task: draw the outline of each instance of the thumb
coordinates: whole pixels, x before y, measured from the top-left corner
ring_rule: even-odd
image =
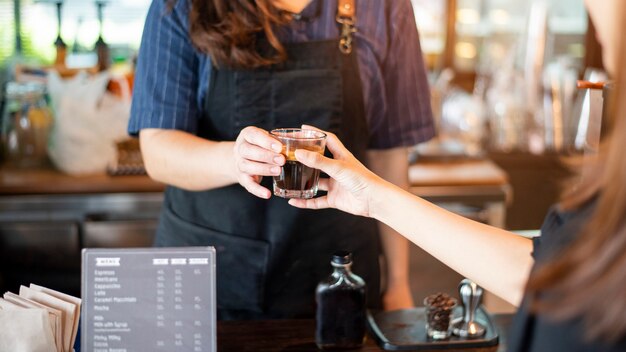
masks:
[[[328,158],[319,153],[303,149],[299,149],[295,151],[296,159],[305,165],[313,168],[321,170],[333,178],[337,173],[339,169],[338,161],[333,159]]]

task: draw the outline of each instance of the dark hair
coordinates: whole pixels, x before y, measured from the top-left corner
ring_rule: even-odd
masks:
[[[255,68],[281,62],[286,59],[286,52],[276,35],[276,28],[289,22],[291,18],[288,13],[274,6],[272,0],[191,0],[191,7],[189,15],[189,35],[194,46],[200,51],[210,56],[214,65],[235,68]],[[269,44],[266,50],[261,50],[263,43]],[[177,0],[169,0],[170,7]]]
[[[556,319],[584,318],[588,339],[603,339],[614,342],[626,336],[626,190],[624,183],[626,179],[626,153],[623,146],[626,136],[626,68],[619,64],[613,77],[615,84],[611,110],[610,137],[587,172],[582,184],[576,190],[565,197],[560,206],[569,211],[578,208],[596,198],[594,213],[576,240],[557,257],[540,266],[531,274],[527,288],[528,292],[533,299],[532,309],[536,312],[546,313]],[[626,58],[626,39],[619,38],[615,63],[623,63]],[[626,6],[621,4],[620,20],[626,19]]]

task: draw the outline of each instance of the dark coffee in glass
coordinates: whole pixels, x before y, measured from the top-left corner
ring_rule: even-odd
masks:
[[[297,161],[287,160],[279,176],[274,176],[274,180],[277,188],[280,190],[296,190],[300,191],[311,190],[315,188],[315,184],[319,177],[319,170],[308,167]]]
[[[325,142],[326,134],[320,131],[299,129],[294,128],[292,129],[278,129],[271,131],[271,135],[282,143],[283,147],[282,154],[286,157],[286,162],[281,171],[281,174],[273,177],[273,181],[274,195],[286,198],[302,198],[306,199],[314,197],[317,193],[319,177],[319,170],[308,167],[296,160],[295,153],[296,149],[305,149],[323,154],[325,147]]]

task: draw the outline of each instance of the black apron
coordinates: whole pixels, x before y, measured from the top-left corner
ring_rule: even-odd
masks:
[[[331,273],[330,258],[335,250],[350,250],[354,256],[353,271],[364,279],[368,286],[368,303],[371,308],[380,308],[379,241],[377,225],[374,220],[350,215],[336,210],[302,210],[290,206],[285,199],[273,196],[270,200],[259,199],[237,184],[208,191],[192,192],[173,187],[167,187],[156,240],[156,246],[215,246],[217,253],[217,295],[218,319],[310,318],[314,316],[316,284]],[[255,126],[265,129],[299,127],[305,123],[336,133],[357,158],[364,160],[368,137],[359,71],[355,52],[348,55],[340,53],[338,39],[286,45],[288,60],[283,63],[255,70],[212,69],[209,92],[205,102],[206,114],[199,122],[199,137],[217,141],[234,141],[244,126]],[[271,190],[271,177],[264,177],[262,184]]]

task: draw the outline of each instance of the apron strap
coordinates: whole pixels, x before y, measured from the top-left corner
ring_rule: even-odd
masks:
[[[356,15],[355,0],[338,0],[338,6],[336,20],[342,26],[339,47],[340,51],[346,55],[351,53],[353,44],[353,35],[356,31]]]

